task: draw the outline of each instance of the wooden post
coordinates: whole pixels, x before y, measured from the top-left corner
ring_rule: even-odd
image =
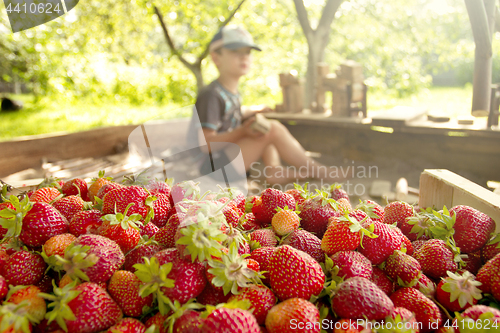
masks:
[[[473,116],[487,116],[490,109],[492,70],[492,34],[495,25],[494,21],[495,5],[496,0],[465,0],[465,2],[469,17],[476,46],[475,51],[475,57],[473,81],[473,89],[472,108],[471,112]]]

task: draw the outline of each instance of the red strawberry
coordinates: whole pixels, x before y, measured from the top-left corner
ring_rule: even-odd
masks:
[[[363,277],[369,279],[371,279],[373,272],[371,262],[365,257],[361,253],[354,251],[339,251],[329,257],[333,261],[333,265],[339,267],[338,276],[343,278],[346,280],[352,277]]]
[[[412,287],[423,293],[426,297],[431,298],[431,299],[435,297],[436,291],[436,284],[428,277],[424,274],[422,274],[417,284]]]
[[[480,250],[488,241],[496,226],[495,221],[485,214],[471,207],[460,205],[451,208],[449,211],[451,216],[455,216],[456,220],[454,226],[453,225],[454,231],[453,237],[458,248],[459,246],[461,253],[471,253]]]
[[[338,200],[342,198],[349,200],[349,196],[347,192],[343,189],[342,188],[342,184],[339,184],[337,183],[330,186],[330,194],[333,199],[337,201]]]
[[[301,224],[302,228],[314,234],[321,239],[327,228],[330,217],[338,217],[342,214],[336,210],[336,203],[327,197],[327,194],[324,193],[311,199],[307,199],[298,209],[302,212],[298,215],[301,219]]]
[[[414,254],[421,246],[425,244],[427,240],[420,239],[412,242],[413,252],[412,256],[414,256]]]
[[[369,216],[372,221],[376,221],[382,223],[386,223],[388,222],[385,222],[385,211],[383,207],[377,203],[371,200],[366,200],[364,201],[359,203],[355,208],[356,210],[360,210],[364,212]]]
[[[273,230],[269,229],[258,229],[260,230],[256,230],[249,234],[250,244],[253,249],[260,247],[274,247],[277,245],[278,241],[275,234]]]
[[[455,272],[457,269],[457,264],[454,260],[454,255],[444,241],[439,239],[431,239],[414,252],[414,258],[417,259],[421,266],[423,272],[430,277],[438,279],[438,278],[446,276],[447,271]]]
[[[267,188],[261,193],[262,207],[263,213],[262,218],[258,218],[261,225],[266,226],[270,224],[273,216],[277,212],[277,208],[283,208],[287,207],[293,209],[295,208],[295,200],[292,195],[283,192],[277,189],[271,188]]]
[[[54,291],[56,295],[51,295],[45,294],[44,297],[53,302],[54,309],[51,311],[56,312],[56,320],[61,327],[67,326],[67,333],[91,333],[105,330],[119,322],[123,315],[118,305],[110,296],[107,292],[95,283],[85,282],[75,287],[71,284],[61,289],[57,287]],[[64,311],[57,311],[62,307],[67,309]]]
[[[304,252],[297,250],[287,245],[284,245],[277,248],[271,257],[268,265],[271,286],[280,300],[285,300],[290,298],[299,297],[307,299],[314,295],[318,295],[322,291],[325,280],[325,276],[318,262],[309,255]]]
[[[172,186],[171,193],[172,198],[174,203],[175,204],[183,200],[184,198],[190,200],[197,200],[200,195],[200,189],[197,183],[190,180],[188,181],[184,181],[176,184]]]
[[[124,256],[118,245],[113,241],[105,237],[97,235],[87,234],[89,235],[81,235],[74,241],[73,246],[88,246],[87,257],[92,256],[95,258],[95,264],[89,267],[82,269],[82,272],[86,274],[91,282],[98,283],[105,282],[109,280],[115,271],[119,269],[123,264],[125,260]],[[64,270],[68,272],[76,267],[70,264],[70,266]],[[65,258],[70,254],[69,248],[66,248]]]
[[[129,204],[123,213],[111,214],[107,214],[102,218],[104,221],[98,229],[98,234],[108,238],[116,242],[124,254],[133,249],[139,242],[141,235],[138,225],[143,224],[139,221],[143,218],[140,214],[133,214],[129,216],[127,214],[130,206]]]
[[[378,265],[385,261],[395,250],[401,249],[403,243],[401,235],[387,224],[377,222],[373,222],[374,228],[372,233],[379,237],[374,238],[368,237],[364,237],[362,245],[358,250],[370,260],[374,265]],[[363,227],[368,228],[367,224],[363,224]]]
[[[167,222],[171,214],[172,208],[169,198],[167,195],[161,193],[152,194],[157,198],[153,203],[154,218],[150,221],[159,228],[163,227]]]
[[[412,312],[405,308],[401,307],[395,307],[393,311],[390,316],[386,317],[384,321],[385,325],[383,325],[389,329],[396,329],[396,332],[399,332],[401,327],[401,331],[409,333],[417,333],[420,331],[419,326],[420,325],[415,318],[415,316]]]
[[[282,242],[283,245],[289,245],[312,256],[316,261],[320,262],[324,262],[325,258],[325,254],[321,248],[321,241],[319,238],[303,229],[298,229],[289,234]]]
[[[457,324],[458,328],[461,333],[471,333],[481,331],[477,328],[482,327],[484,332],[487,332],[490,328],[492,332],[497,332],[500,325],[500,310],[495,308],[483,305],[475,305],[465,310],[465,311],[460,314],[457,314]]]
[[[21,313],[28,314],[32,317],[31,320],[34,324],[42,321],[46,313],[46,301],[38,294],[42,291],[38,287],[31,285],[28,286],[20,286],[15,288],[11,288],[5,304],[11,303],[16,305],[24,302],[26,305],[22,308]]]
[[[138,214],[142,216],[145,219],[147,215],[152,213],[151,209],[152,201],[150,194],[142,187],[133,185],[135,186],[128,186],[117,189],[107,193],[103,199],[103,213],[107,214],[124,213],[129,205],[132,205],[127,211],[127,215]]]
[[[227,302],[232,294],[230,293],[226,295],[224,294],[223,290],[215,287],[210,283],[207,283],[205,287],[201,293],[196,298],[199,303],[205,305],[212,305],[214,306],[218,304]]]
[[[47,267],[41,255],[22,250],[11,254],[1,269],[2,275],[9,285],[33,285],[39,282],[43,278],[46,267]]]
[[[108,329],[105,333],[145,333],[146,331],[146,326],[138,320],[133,318],[123,318],[115,325]]]
[[[108,284],[107,290],[112,298],[116,301],[126,316],[134,317],[138,317],[142,315],[145,309],[147,310],[153,306],[153,295],[149,295],[145,297],[141,297],[139,294],[139,290],[142,285],[141,281],[132,272],[121,270],[115,271]]]
[[[499,254],[482,266],[477,275],[475,279],[483,284],[479,288],[485,293],[492,293],[492,284],[493,280],[500,278],[500,254]]]
[[[89,201],[88,194],[88,186],[84,179],[79,178],[75,178],[64,183],[62,187],[62,191],[66,196],[75,195],[79,195],[85,201]]]
[[[301,298],[291,298],[279,303],[270,309],[265,321],[265,325],[269,333],[293,332],[310,333],[320,333],[320,315],[319,311],[313,303]]]
[[[157,312],[157,313],[146,321],[145,324],[146,327],[149,328],[154,324],[157,330],[153,331],[155,332],[164,333],[168,333],[168,329],[169,329],[168,325],[165,325],[169,316],[171,315],[171,312],[167,314],[163,315],[159,312]]]
[[[303,187],[298,184],[294,184],[294,188],[288,190],[284,192],[291,195],[292,195],[295,200],[297,207],[300,207],[306,199],[310,197],[310,195],[307,189],[308,184],[306,183]]]
[[[441,323],[442,319],[440,311],[437,305],[423,294],[414,288],[404,287],[394,292],[390,297],[393,302],[395,307],[403,307],[415,313],[415,318],[422,326],[421,332],[426,333],[438,329]]]
[[[481,292],[478,288],[481,282],[475,281],[474,275],[472,275],[467,271],[461,275],[448,272],[448,277],[442,279],[437,286],[437,290],[436,297],[440,304],[444,306],[449,312],[460,312],[469,307],[476,304],[478,300],[482,298]]]
[[[414,215],[414,210],[413,206],[405,202],[401,201],[394,201],[385,206],[384,211],[384,223],[391,224],[391,225],[396,223],[398,228],[400,228],[404,235],[408,236],[413,227],[414,226],[408,223],[408,219]]]
[[[398,285],[406,287],[411,287],[417,284],[422,274],[421,267],[420,263],[414,258],[400,251],[397,250],[386,260],[384,270],[389,277],[395,281]]]
[[[69,231],[68,222],[64,216],[52,206],[46,203],[36,202],[22,219],[22,229],[19,238],[23,243],[29,246],[34,247],[42,246],[49,238],[56,235],[66,233]]]
[[[56,208],[69,222],[75,214],[83,210],[85,206],[85,203],[80,196],[71,195],[62,198],[53,203],[52,206]]]
[[[69,230],[73,235],[78,236],[85,234],[92,233],[97,233],[97,229],[101,226],[102,222],[102,212],[98,210],[90,210],[86,211],[81,211],[75,214],[70,221],[69,226]]]
[[[96,197],[102,201],[102,200],[106,194],[116,189],[119,189],[125,187],[124,185],[118,183],[112,182],[102,186],[98,191]],[[93,199],[97,201],[97,199],[95,198]]]
[[[43,187],[45,188],[41,188],[34,191],[28,199],[32,202],[41,202],[49,204],[50,203],[56,199],[57,197],[61,196],[61,192],[57,189],[53,187]]]
[[[188,309],[178,318],[175,321],[173,325],[173,333],[202,333],[201,328],[204,319],[201,316],[199,312],[192,310]]]
[[[321,241],[321,248],[328,256],[339,251],[351,251],[356,249],[360,245],[362,233],[362,228],[360,223],[355,218],[348,216],[344,216],[340,217],[331,217],[329,220],[329,225]]]
[[[481,254],[481,250],[476,252],[467,254],[467,258],[463,258],[463,261],[466,265],[462,268],[470,272],[475,275],[479,270],[482,266]]]
[[[496,233],[491,237],[489,241],[481,250],[481,258],[483,263],[485,263],[500,253],[500,233]]]
[[[150,239],[153,238],[155,234],[159,231],[159,229],[156,225],[151,222],[150,222],[145,225],[140,226],[140,235],[143,236],[147,236],[149,240]]]
[[[389,297],[371,281],[362,277],[353,277],[341,283],[338,287],[332,299],[332,309],[339,318],[356,319],[381,320],[392,313],[394,307],[393,303]]]
[[[247,288],[243,288],[238,295],[234,295],[229,298],[228,303],[235,300],[239,301],[246,300],[250,301],[251,305],[250,309],[260,325],[264,325],[265,320],[267,315],[269,311],[276,303],[276,297],[272,291],[268,288],[264,286],[260,285],[251,285]]]
[[[372,283],[373,282],[383,291],[389,296],[394,292],[395,288],[395,283],[391,280],[389,278],[385,273],[383,270],[376,266],[373,266],[373,271],[371,279]]]
[[[201,331],[205,333],[260,333],[261,331],[256,319],[251,312],[237,308],[228,308],[222,307],[214,310],[208,314],[202,324]]]
[[[124,263],[122,269],[129,271],[134,273],[136,269],[132,266],[139,263],[144,263],[144,257],[147,257],[149,259],[155,254],[164,248],[160,245],[156,244],[154,243],[146,243],[138,246],[126,254]]]
[[[175,247],[175,235],[177,231],[179,225],[186,215],[186,214],[181,212],[179,213],[175,213],[171,215],[168,221],[164,227],[160,228],[156,234],[155,233],[154,239],[161,245],[167,248]]]
[[[269,269],[270,259],[272,255],[273,255],[276,248],[274,247],[263,247],[253,250],[249,258],[253,259],[258,262],[261,270],[265,272],[264,275],[263,281],[266,285],[270,286],[270,280]]]
[[[253,213],[247,213],[243,215],[242,215],[239,220],[239,224],[243,230],[247,231],[259,229],[261,225],[257,223],[255,216]]]
[[[43,250],[48,257],[56,255],[64,256],[64,252],[68,246],[76,240],[76,237],[73,235],[68,233],[66,234],[62,234],[51,237],[43,246]]]
[[[9,290],[8,284],[4,277],[1,274],[0,276],[0,300],[2,300],[3,301],[7,295],[7,294]],[[1,269],[0,271],[1,273]]]

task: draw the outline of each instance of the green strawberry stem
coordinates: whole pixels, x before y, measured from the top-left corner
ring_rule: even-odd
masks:
[[[6,234],[3,239],[3,241],[7,240],[11,238],[18,238],[21,232],[22,228],[22,220],[31,209],[33,207],[33,203],[28,200],[30,199],[26,196],[20,201],[16,196],[12,195],[5,201],[11,203],[14,209],[9,208],[5,208],[0,211],[0,225],[4,228],[8,230]]]
[[[48,304],[48,308],[53,308],[53,310],[46,313],[45,317],[48,321],[49,325],[54,319],[60,327],[66,332],[68,331],[66,321],[76,320],[76,318],[70,307],[69,308],[68,303],[79,295],[82,291],[72,289],[78,284],[76,280],[62,288],[58,288],[53,280],[53,294],[39,293],[40,296],[51,302]]]
[[[65,271],[72,280],[79,282],[80,280],[89,281],[88,276],[83,271],[87,268],[96,264],[99,258],[94,254],[87,254],[87,251],[91,248],[88,246],[70,244],[65,251],[64,258],[58,255],[47,257],[47,255],[42,252],[42,256],[47,264],[52,266],[53,269],[58,272]],[[51,258],[55,256],[55,259]]]
[[[18,304],[4,302],[0,308],[0,315],[2,319],[0,323],[0,332],[7,332],[13,328],[13,331],[18,332],[22,330],[25,333],[30,333],[29,324],[30,322],[34,325],[38,324],[38,320],[37,320],[30,314],[24,309],[28,306],[29,302],[25,300]]]
[[[142,217],[140,214],[133,214],[127,217],[127,213],[130,207],[134,206],[134,203],[129,203],[123,213],[116,212],[116,206],[115,209],[115,214],[108,214],[100,218],[105,221],[108,221],[110,225],[116,225],[121,224],[122,229],[126,230],[130,227],[135,228],[133,229],[139,230],[139,225],[143,225],[141,221]]]

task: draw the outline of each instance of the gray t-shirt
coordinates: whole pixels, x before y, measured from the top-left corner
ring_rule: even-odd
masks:
[[[203,128],[209,128],[215,130],[217,133],[231,131],[235,128],[241,125],[242,120],[241,105],[241,98],[239,94],[234,94],[225,89],[217,80],[214,80],[199,93],[195,106],[198,117],[194,113],[191,120],[190,129],[188,135],[188,140],[193,143],[198,143],[198,134],[200,126]]]

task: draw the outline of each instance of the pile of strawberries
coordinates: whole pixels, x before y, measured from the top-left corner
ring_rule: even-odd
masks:
[[[416,207],[404,202],[393,202],[383,207],[369,199],[352,207],[347,193],[337,186],[313,193],[299,186],[285,192],[270,188],[255,196],[246,197],[236,189],[222,188],[217,192],[201,193],[197,183],[188,181],[175,184],[154,180],[121,184],[101,174],[89,184],[82,179],[44,181],[37,189],[22,196],[3,197],[0,206],[0,299],[0,333],[61,332],[79,333],[108,332],[238,333],[339,332],[500,332],[500,236],[495,233],[496,221],[472,207]]]

